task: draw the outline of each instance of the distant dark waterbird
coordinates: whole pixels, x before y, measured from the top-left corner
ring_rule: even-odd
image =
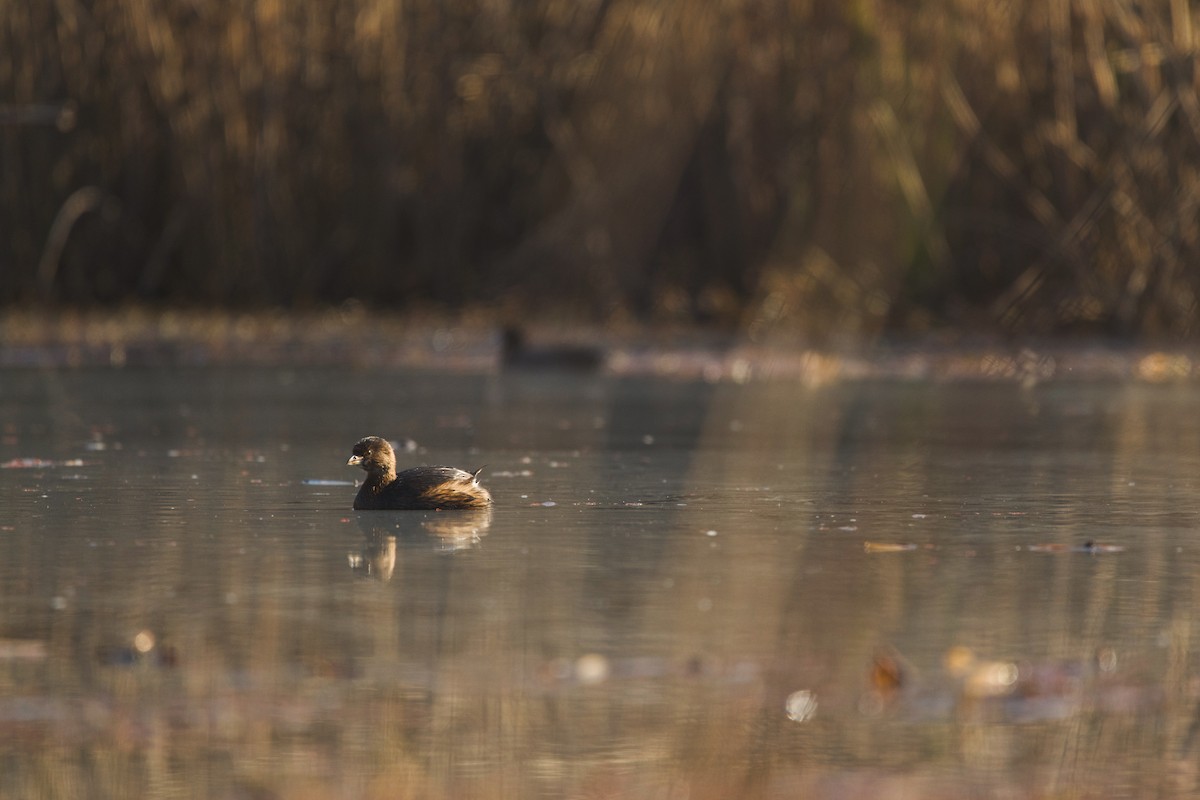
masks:
[[[387,440],[377,436],[368,436],[356,443],[347,464],[360,467],[368,474],[356,495],[353,505],[354,510],[432,510],[477,509],[490,507],[493,501],[489,491],[477,481],[483,467],[471,472],[448,466],[420,466],[397,472],[395,456],[392,446]]]
[[[529,343],[523,331],[514,325],[502,330],[501,353],[502,366],[507,369],[589,371],[598,370],[605,364],[604,350],[595,346],[562,342],[535,344]]]

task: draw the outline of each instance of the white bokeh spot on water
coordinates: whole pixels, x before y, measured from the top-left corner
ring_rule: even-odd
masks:
[[[785,710],[790,720],[797,722],[805,722],[810,720],[815,716],[818,706],[815,693],[809,690],[798,690],[788,696],[785,703]]]

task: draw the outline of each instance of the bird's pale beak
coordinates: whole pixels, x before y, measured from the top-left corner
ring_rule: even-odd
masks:
[[[361,464],[363,460],[363,457],[358,455],[353,455],[348,459],[347,464],[349,466],[357,466]]]

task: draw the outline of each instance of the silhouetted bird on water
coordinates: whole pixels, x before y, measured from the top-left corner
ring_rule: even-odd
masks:
[[[502,364],[503,368],[533,369],[596,370],[604,364],[604,353],[600,348],[588,345],[564,343],[533,345],[528,343],[524,334],[520,328],[513,326],[503,328],[502,337]]]
[[[354,510],[438,510],[487,508],[492,504],[491,494],[477,480],[482,467],[473,473],[447,466],[424,466],[407,469],[397,473],[395,467],[395,455],[389,442],[377,436],[368,436],[356,443],[347,464],[351,466],[360,466],[368,475],[354,499]]]

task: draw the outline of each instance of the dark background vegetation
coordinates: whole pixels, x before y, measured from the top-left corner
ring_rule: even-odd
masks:
[[[382,308],[578,314],[595,320],[698,321],[751,329],[867,333],[938,328],[1184,337],[1196,333],[1200,117],[1195,66],[1196,12],[1187,1],[965,0],[544,0],[520,3],[477,0],[210,0],[193,2],[14,0],[0,9],[0,303],[115,304],[312,308],[356,298]]]

